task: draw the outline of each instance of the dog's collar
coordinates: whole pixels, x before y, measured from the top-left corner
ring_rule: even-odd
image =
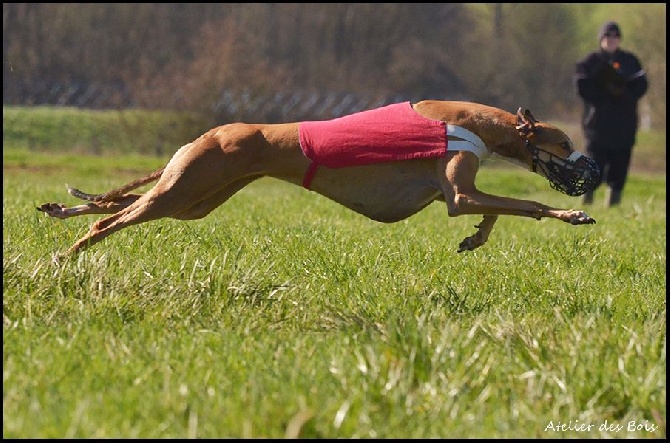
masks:
[[[461,139],[462,140],[448,140],[448,151],[468,151],[473,153],[480,159],[487,157],[490,153],[484,142],[475,134],[464,128],[455,125],[447,124],[447,135]]]

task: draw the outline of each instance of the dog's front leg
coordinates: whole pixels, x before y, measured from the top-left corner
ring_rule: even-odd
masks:
[[[475,189],[467,193],[460,193],[456,194],[454,203],[450,209],[450,215],[454,216],[470,214],[497,215],[513,215],[533,218],[537,220],[544,218],[554,218],[575,225],[596,223],[593,219],[584,212],[580,210],[554,208],[535,201],[501,197],[481,192]]]
[[[460,194],[456,196],[455,204],[450,207],[450,216],[454,216],[470,214],[484,214],[482,222],[474,227],[479,229],[474,235],[466,238],[459,244],[458,252],[475,249],[485,243],[499,215],[513,215],[534,218],[538,220],[544,217],[555,218],[573,225],[588,224],[595,224],[595,220],[582,211],[570,209],[566,210],[550,207],[534,201],[515,199],[495,196],[475,191],[471,194],[466,195]]]
[[[485,215],[480,223],[474,227],[478,229],[474,235],[465,238],[459,245],[458,253],[468,250],[471,251],[485,244],[494,225],[498,219],[498,215]]]
[[[554,218],[574,225],[595,223],[595,220],[582,211],[576,210],[566,210],[555,208],[533,201],[497,196],[479,191],[475,185],[475,178],[479,164],[478,159],[468,152],[459,152],[446,159],[446,165],[440,163],[438,167],[445,167],[446,172],[441,184],[450,217],[479,214],[484,215],[482,222],[476,226],[478,230],[474,235],[463,240],[459,246],[459,252],[466,250],[472,250],[482,245],[486,242],[498,216],[503,215],[511,215],[535,218],[539,220],[544,217]]]

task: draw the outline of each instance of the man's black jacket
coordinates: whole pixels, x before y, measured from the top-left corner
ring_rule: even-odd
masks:
[[[648,82],[645,72],[636,56],[624,50],[618,49],[612,54],[603,50],[592,52],[577,64],[575,79],[577,91],[584,103],[584,112],[582,122],[585,135],[590,145],[597,146],[601,149],[627,149],[634,145],[638,122],[637,104],[648,88]]]

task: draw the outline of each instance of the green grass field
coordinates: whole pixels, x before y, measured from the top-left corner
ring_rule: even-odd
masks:
[[[596,192],[597,204],[585,210],[598,221],[596,225],[574,226],[554,220],[501,217],[486,245],[473,252],[456,254],[459,241],[473,233],[480,216],[448,218],[444,204],[434,204],[403,222],[380,225],[315,194],[273,179],[258,180],[201,221],[162,220],[120,231],[74,259],[55,265],[50,258],[84,234],[96,216],[54,221],[34,209],[43,202],[75,202],[65,191],[65,182],[89,192],[104,192],[164,163],[165,159],[135,155],[87,156],[31,150],[5,143],[3,157],[3,438],[561,438],[661,438],[666,436],[666,174],[632,174],[620,208],[603,208],[603,190]],[[554,192],[542,178],[515,168],[484,168],[477,181],[482,190],[563,207],[579,207],[579,200]]]

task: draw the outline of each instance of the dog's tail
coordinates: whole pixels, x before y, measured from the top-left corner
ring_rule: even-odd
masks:
[[[121,187],[102,194],[91,194],[85,193],[79,190],[66,185],[69,194],[80,199],[95,202],[108,201],[112,201],[128,192],[146,184],[157,180],[160,178],[165,168],[161,168],[147,175],[125,185]]]

